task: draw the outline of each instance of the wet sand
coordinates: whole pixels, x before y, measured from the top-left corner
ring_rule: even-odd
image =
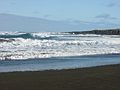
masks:
[[[26,72],[18,72],[4,73],[0,73],[0,90],[120,90],[120,64],[116,64],[118,65],[112,65],[100,66],[88,68],[73,69],[65,70],[52,70],[44,71]]]

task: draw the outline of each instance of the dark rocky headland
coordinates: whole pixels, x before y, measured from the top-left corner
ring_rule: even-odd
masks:
[[[105,30],[97,30],[85,31],[81,31],[69,32],[67,33],[76,34],[93,34],[106,35],[120,35],[120,29],[107,29]]]

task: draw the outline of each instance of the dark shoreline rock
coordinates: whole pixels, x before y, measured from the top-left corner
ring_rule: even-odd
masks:
[[[106,35],[120,35],[120,29],[107,29],[105,30],[97,30],[85,31],[81,31],[69,32],[67,33],[74,34],[93,34]]]

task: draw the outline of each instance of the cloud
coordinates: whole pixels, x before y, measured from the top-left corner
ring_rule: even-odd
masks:
[[[120,1],[119,0],[117,1],[118,0],[113,0],[113,1],[108,3],[106,6],[110,8],[115,7],[120,7]]]
[[[115,17],[114,17],[109,14],[100,14],[102,15],[98,15],[94,18],[102,19],[107,20],[105,19],[110,20],[117,20],[119,18]]]
[[[47,18],[51,16],[52,15],[46,14],[48,15],[44,15],[44,18]]]
[[[33,11],[32,13],[37,14],[41,13],[38,11]]]
[[[117,6],[117,3],[113,2],[115,3],[111,2],[113,3],[110,3],[106,6],[108,7],[112,7]]]

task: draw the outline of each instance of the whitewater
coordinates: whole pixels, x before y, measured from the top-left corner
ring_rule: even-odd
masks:
[[[108,54],[119,54],[120,52],[120,36],[118,35],[104,35],[86,34],[74,34],[62,32],[38,32],[34,33],[16,32],[0,32],[0,60],[23,60],[39,58],[47,58],[60,57],[79,56],[95,55]]]

